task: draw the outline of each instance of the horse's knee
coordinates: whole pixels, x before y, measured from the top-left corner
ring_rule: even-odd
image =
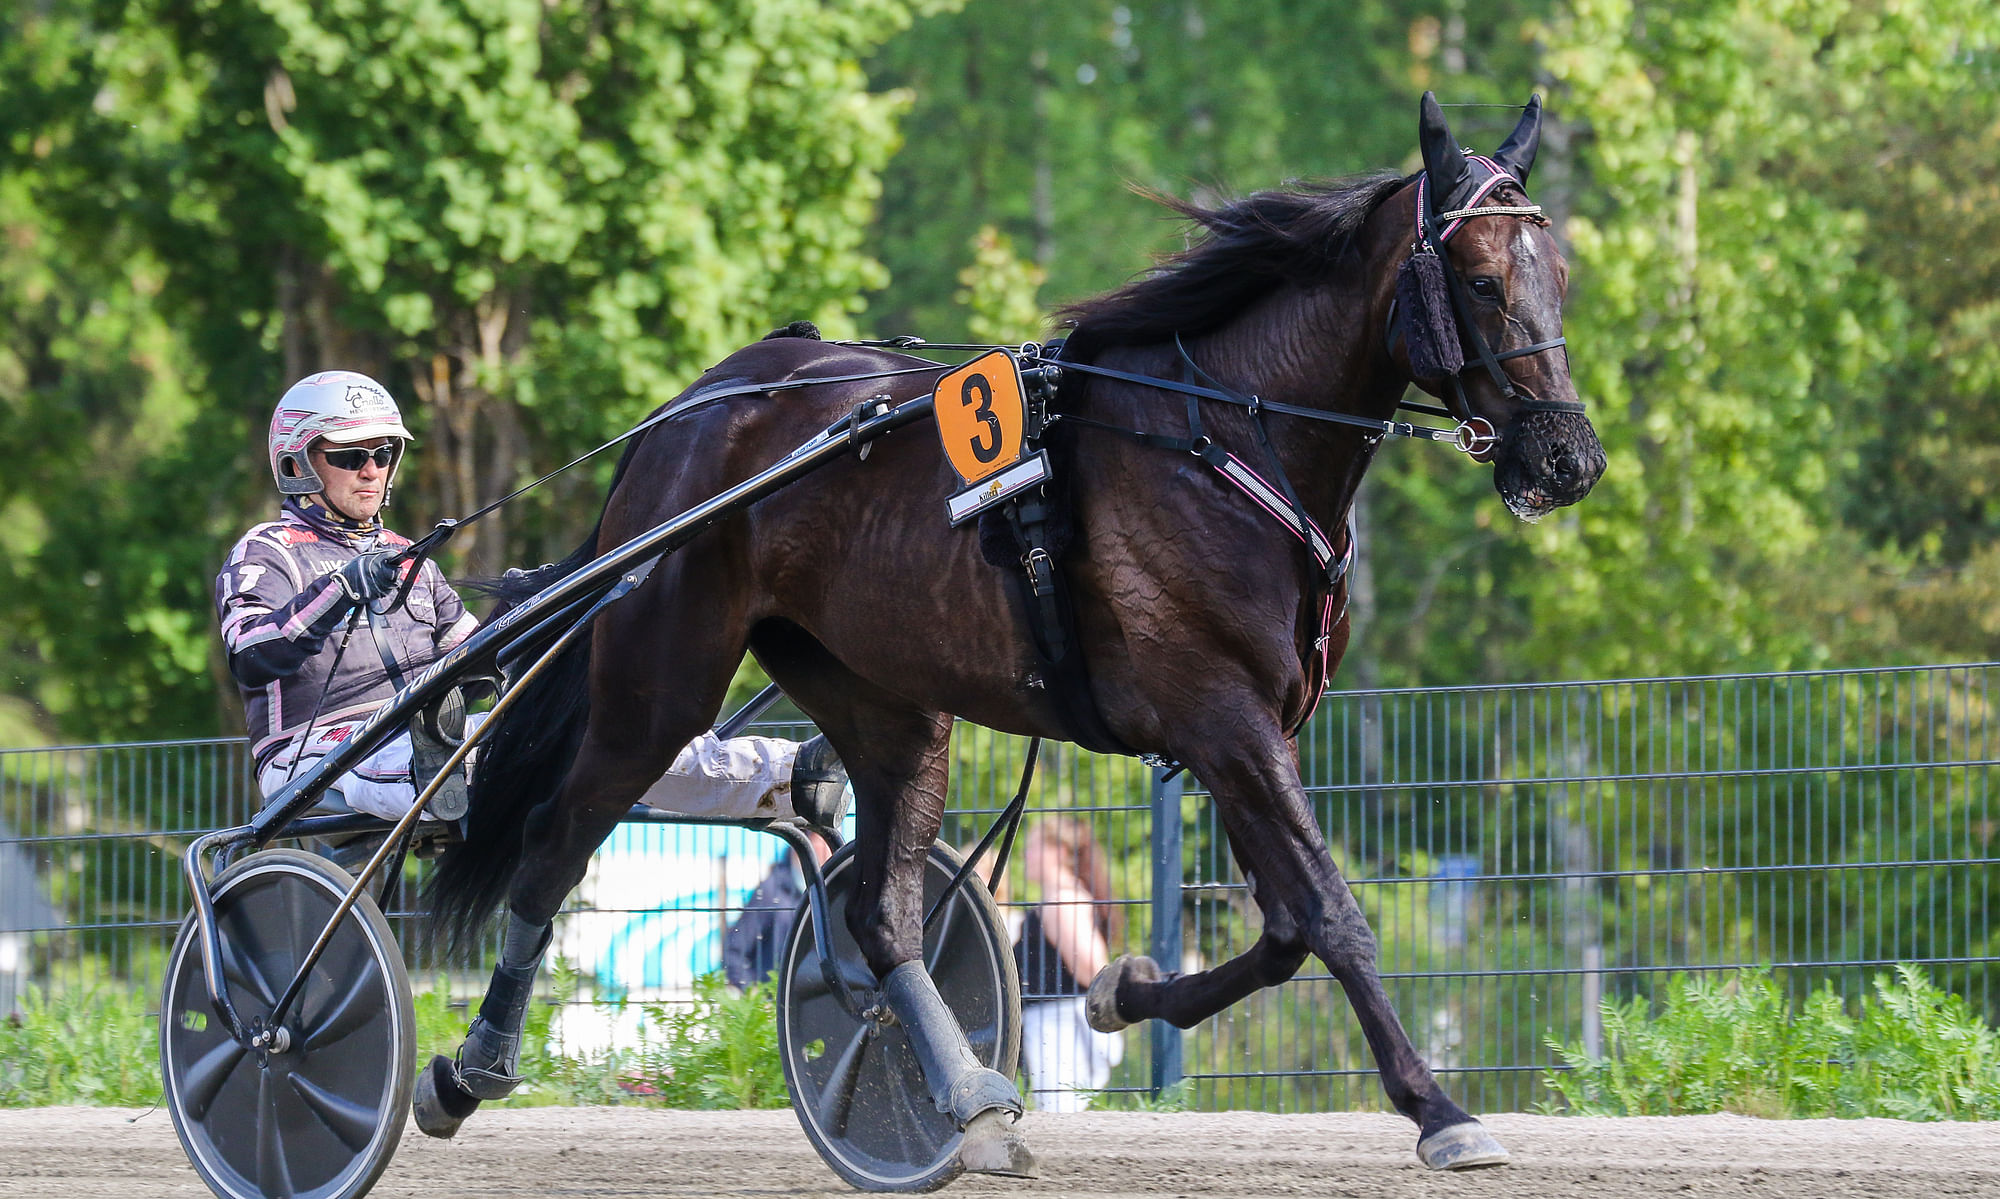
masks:
[[[1292,942],[1280,942],[1267,938],[1254,966],[1254,977],[1260,987],[1273,987],[1290,980],[1300,970],[1310,950],[1303,940]]]
[[[921,957],[920,950],[906,948],[897,937],[897,923],[883,905],[851,904],[846,913],[848,929],[864,959],[878,978],[884,978],[897,966]]]
[[[1311,948],[1321,959],[1335,980],[1344,984],[1376,978],[1379,944],[1373,931],[1355,908],[1352,918],[1343,918],[1339,913],[1319,922]]]

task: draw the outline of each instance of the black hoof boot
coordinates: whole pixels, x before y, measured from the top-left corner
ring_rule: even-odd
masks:
[[[420,1131],[433,1138],[448,1139],[454,1136],[466,1118],[476,1111],[481,1101],[464,1090],[459,1084],[453,1062],[441,1055],[435,1055],[427,1068],[420,1072],[415,1085],[412,1102],[413,1115]]]

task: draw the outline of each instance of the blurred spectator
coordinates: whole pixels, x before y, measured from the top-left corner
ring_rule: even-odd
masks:
[[[777,971],[799,907],[805,896],[803,874],[794,851],[786,851],[746,901],[742,912],[726,931],[724,942],[724,970],[727,981],[740,989],[766,981]],[[817,833],[807,833],[817,863],[824,863],[829,855],[828,843]]]
[[[1086,1092],[1102,1091],[1124,1051],[1121,1036],[1094,1032],[1087,1023],[1084,997],[1090,981],[1109,962],[1109,946],[1122,940],[1122,909],[1113,903],[1107,859],[1084,822],[1063,814],[1043,815],[1029,830],[1022,845],[1025,879],[1039,891],[1039,902],[1027,911],[1015,949],[1023,993],[1022,1063],[1036,1108],[1046,1111],[1079,1111],[1087,1105]]]

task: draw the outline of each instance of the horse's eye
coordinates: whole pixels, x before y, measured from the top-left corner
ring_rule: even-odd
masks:
[[[1502,289],[1498,280],[1490,277],[1479,277],[1471,281],[1471,290],[1482,299],[1497,302],[1502,298]]]

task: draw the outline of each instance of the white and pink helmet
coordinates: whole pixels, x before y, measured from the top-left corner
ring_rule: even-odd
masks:
[[[402,422],[397,404],[383,386],[367,376],[353,371],[338,370],[316,373],[294,384],[279,401],[269,428],[268,447],[271,467],[280,494],[305,495],[322,491],[322,483],[306,452],[317,438],[351,442],[384,435],[399,439],[390,479],[401,462],[402,444],[414,439]]]

